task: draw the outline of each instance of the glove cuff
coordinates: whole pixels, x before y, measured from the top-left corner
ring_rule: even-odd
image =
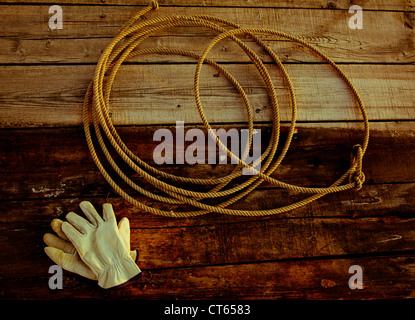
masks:
[[[98,281],[98,285],[103,288],[106,289],[121,285],[136,276],[142,272],[130,256],[119,260],[110,266],[99,276]]]

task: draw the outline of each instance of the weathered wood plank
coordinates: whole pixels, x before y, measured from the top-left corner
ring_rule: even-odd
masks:
[[[66,129],[47,129],[3,130],[5,139],[1,140],[0,155],[2,172],[0,182],[2,200],[45,199],[45,206],[49,200],[58,208],[59,199],[72,198],[114,197],[115,193],[98,171],[89,155],[82,129],[68,128]],[[411,190],[415,177],[414,166],[415,160],[412,122],[406,123],[373,123],[370,144],[364,160],[364,169],[367,187],[357,194],[353,192],[336,196],[328,196],[328,203],[342,203],[342,206],[336,206],[336,211],[359,213],[361,209],[383,208],[386,213],[389,207],[400,212],[412,206]],[[337,124],[326,124],[326,128],[314,128],[312,124],[301,124],[285,160],[272,177],[300,185],[328,185],[347,169],[350,148],[361,138],[361,131],[357,130],[359,124],[342,124],[349,129],[335,129]],[[126,144],[146,161],[152,164],[152,151],[155,145],[151,137],[156,128],[131,128],[125,127],[118,129]],[[207,172],[213,176],[222,176],[233,168],[233,165],[213,166],[208,164],[195,166],[182,165],[162,166],[162,170],[181,175],[205,178]],[[263,190],[272,186],[264,182],[252,196],[255,200],[259,195],[263,196],[262,202],[247,200],[263,208],[279,206],[289,199],[290,202],[296,199],[295,195],[281,191]],[[74,210],[71,200],[62,200],[65,204],[60,213]],[[30,219],[35,219],[38,212],[34,211]],[[392,185],[403,181],[410,184]],[[25,204],[26,210],[32,211]],[[131,174],[132,179],[137,175]],[[380,213],[374,210],[373,214]],[[30,201],[26,204],[30,207]],[[324,124],[314,124],[320,126]]]
[[[1,113],[0,123],[1,127],[44,126],[70,126],[82,124],[82,103],[84,93],[93,76],[94,66],[1,66],[0,71],[0,109]],[[111,111],[113,121],[115,125],[173,124],[178,120],[193,124],[202,122],[195,106],[193,90],[194,65],[127,65],[122,68],[112,90]],[[346,65],[341,68],[348,75],[360,94],[365,105],[370,120],[410,120],[415,119],[413,78],[415,65]],[[296,92],[298,107],[298,121],[334,121],[361,120],[361,116],[346,85],[329,67],[322,65],[286,65]],[[207,67],[202,70],[201,81],[201,97],[206,115],[210,122],[231,123],[247,121],[246,111],[240,96],[224,77],[218,76],[216,70]],[[268,95],[252,65],[232,65],[225,66],[244,87],[255,111],[255,121],[272,121]],[[279,73],[274,69],[270,69],[279,99],[281,120],[288,122],[291,118],[291,109],[288,103],[287,91],[283,85]]]
[[[100,196],[107,192],[106,183],[99,173],[89,154],[82,128],[69,128],[59,129],[52,128],[48,129],[22,129],[18,130],[4,129],[1,133],[3,138],[0,142],[0,171],[5,178],[0,180],[3,199],[23,199],[65,197],[76,197],[86,192],[91,196]],[[323,185],[331,182],[348,168],[349,154],[353,145],[362,141],[363,132],[359,128],[362,124],[354,123],[349,125],[343,124],[343,129],[339,129],[336,124],[299,124],[289,151],[274,176],[284,181],[304,185]],[[368,183],[379,183],[415,182],[414,165],[415,160],[413,122],[406,123],[373,123],[369,147],[364,157],[364,169]],[[124,142],[145,161],[153,165],[153,151],[159,142],[153,140],[153,133],[161,127],[119,127],[118,131]],[[215,176],[221,176],[230,171],[235,165],[178,165],[160,166],[161,169],[184,176],[191,173],[195,177],[206,177],[206,172]],[[258,126],[266,142],[269,127],[265,126]],[[287,127],[282,127],[281,144],[285,141]],[[245,127],[240,126],[215,126],[227,130],[231,128],[241,129]],[[261,148],[266,148],[267,143],[264,143]],[[186,130],[194,127],[189,125]]]
[[[399,216],[410,216],[415,209],[415,183],[410,183],[400,184],[365,185],[359,192],[351,191],[327,195],[316,201],[304,207],[275,216],[257,217],[242,217],[216,214],[212,213],[195,218],[177,219],[169,219],[144,212],[128,203],[120,197],[118,197],[107,187],[108,191],[104,196],[93,196],[89,194],[97,190],[92,187],[88,190],[77,192],[78,197],[66,198],[53,198],[26,200],[13,200],[0,202],[1,217],[0,222],[5,223],[19,223],[23,225],[29,223],[44,223],[48,225],[53,218],[65,219],[66,214],[71,211],[80,212],[79,203],[84,200],[89,200],[99,209],[104,202],[110,202],[113,206],[117,217],[128,217],[132,226],[139,228],[160,228],[194,226],[262,220],[285,218],[339,217],[349,219],[363,217],[383,217],[387,220]],[[247,208],[260,210],[279,207],[295,201],[300,198],[281,190],[265,189],[258,188],[244,199],[232,205],[233,208],[242,209]],[[135,198],[155,207],[160,206],[152,201],[141,197]]]
[[[2,289],[0,299],[30,299],[55,300],[69,298],[79,298],[110,299],[118,298],[141,299],[273,299],[307,300],[326,299],[332,300],[391,299],[414,298],[415,275],[414,264],[415,256],[406,254],[400,257],[377,257],[292,261],[264,262],[266,263],[183,268],[179,269],[143,270],[142,277],[129,286],[111,290],[102,290],[93,282],[64,271],[63,290],[50,290],[47,284],[50,274],[46,273],[51,263],[44,259],[38,267],[40,276],[0,280],[0,285]],[[347,272],[352,265],[360,265],[363,270],[363,290],[351,290],[348,285],[349,278],[353,275]],[[151,312],[160,314],[164,311],[156,308]],[[254,307],[251,314],[256,315],[258,311]]]
[[[166,268],[240,263],[323,257],[388,253],[398,254],[415,249],[415,219],[395,217],[391,220],[380,216],[354,219],[338,218],[266,219],[245,222],[241,221],[218,224],[201,225],[163,228],[161,225],[155,228],[133,228],[131,232],[131,247],[138,249],[140,253],[138,263],[143,269]],[[0,258],[1,262],[0,272],[3,278],[9,278],[31,276],[41,276],[44,271],[37,267],[49,260],[43,251],[44,244],[42,238],[44,232],[52,232],[48,220],[41,224],[34,222],[30,224],[1,223],[2,234]],[[21,264],[23,256],[26,262]]]
[[[388,1],[384,0],[380,1],[374,0],[365,1],[361,0],[357,0],[350,4],[350,1],[342,0],[331,1],[325,0],[316,0],[286,1],[260,0],[251,0],[248,2],[243,2],[235,0],[175,0],[158,0],[159,6],[190,6],[213,7],[229,6],[232,7],[241,7],[296,8],[315,8],[338,9],[348,9],[352,4],[359,5],[365,10],[396,10],[400,11],[405,10],[412,11],[415,6],[413,0],[400,0]],[[25,0],[21,1],[11,0],[1,0],[1,4],[15,3],[24,4],[40,3],[51,4],[77,4],[114,5],[133,6],[137,7],[137,4],[126,0],[94,0],[90,1],[84,0],[61,0],[57,1],[35,0]],[[143,6],[149,2],[143,1],[139,5]]]
[[[164,236],[158,236],[161,230],[153,229],[145,229],[135,230],[131,235],[131,245],[140,249],[140,264],[149,267],[158,267],[215,264],[251,261],[250,262],[279,259],[289,259],[349,254],[364,254],[375,252],[410,250],[415,249],[415,234],[413,230],[415,225],[415,219],[397,219],[392,222],[377,218],[364,218],[355,220],[345,219],[315,219],[270,220],[235,224],[226,224],[189,228],[173,228],[163,229]]]
[[[329,10],[254,8],[247,10],[243,8],[197,8],[167,7],[151,14],[151,17],[182,14],[190,15],[203,13],[228,19],[247,27],[257,27],[273,29],[293,34],[319,48],[337,62],[370,63],[414,63],[415,53],[413,44],[415,19],[411,12],[390,12],[368,11],[364,12],[364,28],[359,30],[350,30],[348,24],[351,14],[342,10]],[[125,21],[133,14],[124,7],[110,6],[97,7],[77,6],[64,6],[64,27],[60,30],[49,30],[48,23],[49,17],[48,6],[14,6],[3,6],[0,15],[0,46],[0,63],[96,63],[100,55]],[[143,47],[168,47],[181,48],[201,52],[215,34],[203,28],[177,28],[161,32],[143,43]],[[315,62],[316,58],[306,50],[291,42],[279,41],[273,37],[266,37],[268,43],[284,62]],[[249,60],[236,45],[230,41],[223,41],[212,50],[210,57],[214,60],[225,62],[245,62]],[[173,56],[145,56],[140,61],[163,62],[175,62],[184,60]],[[265,60],[270,60],[261,50],[257,50]],[[383,41],[387,34],[388,42]]]

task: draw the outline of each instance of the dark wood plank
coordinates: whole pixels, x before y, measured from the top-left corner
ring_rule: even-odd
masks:
[[[265,299],[314,300],[318,299],[331,300],[391,299],[414,298],[415,276],[414,263],[415,255],[404,254],[400,257],[391,256],[335,259],[323,259],[303,261],[283,261],[252,264],[194,267],[177,269],[143,270],[142,277],[129,286],[111,290],[101,290],[96,283],[64,271],[63,290],[51,290],[48,286],[49,275],[47,272],[50,265],[46,260],[37,267],[42,275],[34,277],[7,279],[0,279],[1,293],[0,299],[42,299],[55,300],[73,298],[116,299],[180,299]],[[360,265],[363,270],[363,290],[351,290],[348,285],[349,278],[353,275],[347,272],[352,265]],[[164,310],[154,309],[153,312],[160,313]]]
[[[60,129],[46,129],[2,130],[3,138],[0,142],[0,175],[4,177],[0,182],[2,200],[25,199],[47,199],[71,197],[105,197],[111,190],[91,159],[82,128],[62,128]],[[363,132],[357,129],[361,124],[355,124],[348,128],[338,129],[320,124],[316,127],[300,123],[290,149],[280,167],[272,176],[285,181],[301,185],[329,185],[349,167],[350,150],[354,144],[361,142]],[[415,160],[412,122],[396,124],[374,123],[371,133],[370,144],[364,159],[364,170],[367,184],[377,184],[406,182],[411,183],[415,181],[414,165]],[[152,139],[153,134],[159,127],[120,127],[119,132],[125,143],[145,161],[153,165],[153,151],[158,142]],[[231,171],[234,165],[179,165],[161,166],[160,169],[183,176],[206,177],[206,171],[213,176],[222,176]],[[269,126],[258,126],[266,143]],[[245,127],[239,126],[217,126],[226,130],[233,128],[241,129]],[[122,167],[134,180],[137,175],[123,166]],[[284,143],[287,131],[283,128],[280,143]],[[263,183],[261,187],[271,187],[269,183]],[[263,148],[268,144],[264,143]]]
[[[131,234],[131,247],[139,250],[139,265],[145,269],[228,264],[292,259],[296,259],[350,255],[362,255],[386,253],[400,254],[401,252],[415,250],[415,219],[411,217],[395,217],[339,218],[320,218],[280,219],[276,217],[247,221],[231,221],[227,223],[215,224],[213,219],[209,224],[197,225],[164,227],[161,221],[158,226],[151,228],[141,228],[140,223],[134,222]],[[22,277],[39,275],[43,271],[35,266],[48,259],[43,250],[44,245],[42,238],[44,233],[53,232],[50,227],[51,216],[40,223],[33,221],[25,223],[1,223],[2,238],[0,244],[3,249],[0,254],[2,278]],[[25,256],[25,263],[21,263],[21,258]]]
[[[410,183],[400,184],[366,185],[358,192],[352,191],[327,195],[316,201],[304,207],[275,216],[263,217],[241,217],[211,213],[198,218],[170,219],[147,213],[130,204],[118,196],[107,186],[107,197],[90,196],[87,188],[83,194],[77,197],[69,198],[54,198],[7,201],[0,202],[0,209],[3,213],[0,219],[2,223],[12,223],[25,224],[29,222],[38,222],[48,225],[53,218],[65,219],[65,215],[71,211],[80,212],[79,203],[84,200],[89,200],[99,209],[104,202],[110,202],[114,207],[117,217],[128,217],[132,226],[139,228],[147,228],[189,226],[198,226],[214,224],[230,223],[239,221],[244,222],[283,218],[316,218],[320,217],[335,218],[383,217],[410,216],[415,209],[415,183]],[[242,209],[246,208],[262,210],[280,207],[294,202],[301,198],[281,190],[259,188],[242,200],[233,205],[232,208]],[[174,206],[161,205],[143,197],[134,197],[150,206],[165,208],[174,208]]]

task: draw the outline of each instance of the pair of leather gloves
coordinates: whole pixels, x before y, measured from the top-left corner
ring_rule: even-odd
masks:
[[[73,272],[92,280],[97,280],[99,286],[106,289],[122,285],[142,272],[136,264],[138,253],[130,250],[130,227],[128,218],[122,218],[118,224],[111,204],[107,203],[103,204],[103,216],[101,217],[90,202],[84,201],[79,204],[87,219],[80,216],[73,212],[66,214],[67,222],[59,219],[54,219],[51,224],[52,228],[58,236],[47,232],[43,238],[46,245],[45,252],[53,261],[67,271]]]

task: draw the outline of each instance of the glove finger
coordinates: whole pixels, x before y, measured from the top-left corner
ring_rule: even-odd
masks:
[[[62,223],[62,230],[72,243],[77,249],[80,247],[80,243],[82,240],[83,235],[72,225],[68,222],[66,221]]]
[[[108,222],[112,222],[115,223],[116,221],[115,213],[114,213],[112,205],[109,203],[104,203],[103,206],[103,217],[104,221]]]
[[[137,262],[139,257],[139,253],[138,250],[132,250],[134,251],[130,251],[130,254],[131,258],[135,261],[133,262]]]
[[[72,254],[66,253],[56,248],[52,247],[45,247],[44,249],[46,254],[48,255],[50,259],[67,271],[75,273],[92,280],[97,280],[97,278],[94,274],[81,260],[77,254]]]
[[[128,218],[125,217],[121,219],[118,224],[118,229],[120,233],[121,238],[125,244],[129,251],[130,249],[130,226]]]
[[[121,238],[130,252],[130,255],[132,259],[136,262],[138,261],[138,254],[139,256],[138,250],[134,250],[130,251],[130,226],[128,218],[124,217],[119,221],[118,225],[119,233],[120,231]]]
[[[58,237],[53,234],[49,233],[46,233],[43,238],[44,241],[47,246],[56,248],[61,250],[66,253],[72,253],[72,254],[76,252],[75,248],[70,241],[63,240],[62,238]]]
[[[53,219],[51,223],[51,226],[53,230],[57,233],[59,237],[65,240],[69,240],[63,232],[61,228],[63,221],[59,219]]]
[[[100,223],[104,221],[102,219],[92,204],[88,201],[82,201],[79,206],[80,206],[81,209],[90,221],[95,227]]]
[[[91,230],[93,227],[90,222],[89,222],[85,219],[77,214],[73,212],[69,212],[66,216],[66,219],[80,232],[84,234]],[[63,226],[64,222],[62,225]]]

